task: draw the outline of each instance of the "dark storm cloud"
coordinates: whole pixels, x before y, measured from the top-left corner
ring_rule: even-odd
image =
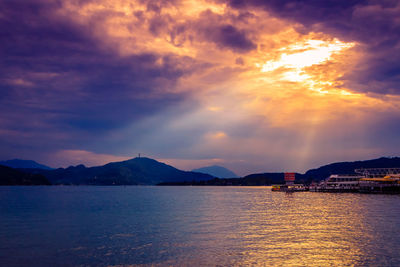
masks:
[[[242,13],[238,16],[224,16],[214,13],[210,10],[206,10],[200,14],[199,18],[192,23],[193,31],[196,32],[196,39],[202,41],[213,43],[221,50],[230,50],[239,53],[245,53],[255,49],[257,47],[256,43],[252,40],[250,31],[239,27],[235,25],[235,22],[246,20],[246,17]]]
[[[400,94],[399,66],[400,58],[400,24],[398,19],[400,12],[400,0],[378,1],[346,0],[330,0],[326,1],[312,0],[292,0],[288,1],[280,0],[263,1],[259,0],[233,0],[228,2],[231,7],[239,9],[250,8],[262,8],[276,16],[302,24],[303,27],[297,30],[305,33],[311,31],[328,33],[345,41],[354,41],[359,43],[358,49],[363,52],[364,56],[360,61],[355,73],[348,73],[343,78],[351,89],[359,91],[386,94]]]
[[[0,5],[0,49],[1,53],[0,66],[0,100],[2,119],[3,134],[8,133],[7,138],[17,138],[16,131],[31,131],[32,134],[38,131],[77,131],[100,134],[122,126],[132,121],[154,113],[183,100],[185,96],[181,94],[166,93],[164,89],[172,88],[178,78],[190,72],[197,64],[190,58],[181,58],[153,53],[144,53],[121,57],[106,47],[92,33],[90,28],[75,24],[68,18],[56,14],[57,4],[44,4],[39,1],[2,1]]]
[[[339,24],[343,20],[350,19],[352,11],[355,5],[366,2],[362,0],[327,0],[323,1],[315,0],[273,0],[269,1],[257,0],[233,0],[228,2],[233,8],[256,7],[263,8],[281,17],[300,22],[307,26],[309,26],[315,23],[327,22],[331,21],[335,24]]]
[[[229,48],[237,52],[247,52],[256,48],[256,44],[255,44],[248,38],[244,32],[240,31],[232,25],[222,25],[212,29],[208,29],[209,38],[213,41],[220,46]]]

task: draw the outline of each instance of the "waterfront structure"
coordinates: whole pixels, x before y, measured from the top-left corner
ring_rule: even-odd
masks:
[[[309,188],[310,191],[319,192],[351,192],[374,193],[400,193],[400,168],[372,168],[368,169],[356,169],[355,171],[356,175],[332,175],[325,180],[316,185],[317,184],[312,184]]]
[[[307,191],[308,189],[307,187],[302,184],[293,184],[289,185],[283,184],[285,185],[273,185],[271,189],[273,191],[291,192]]]
[[[340,175],[334,174],[329,177],[325,180],[321,181],[319,184],[315,185],[314,184],[310,186],[309,190],[311,191],[320,192],[358,192],[359,188],[359,180],[365,176],[355,175]]]
[[[285,184],[283,185],[273,185],[271,190],[274,191],[293,192],[301,191],[305,191],[308,189],[302,184],[295,184],[295,175],[297,175],[293,172],[289,173],[287,171],[284,175]]]

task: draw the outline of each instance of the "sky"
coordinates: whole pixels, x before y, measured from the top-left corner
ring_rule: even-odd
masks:
[[[332,162],[370,159],[383,156],[398,156],[400,144],[400,1],[319,0],[166,0],[162,1],[126,0],[2,0],[0,4],[0,159],[31,159],[53,167],[65,167],[82,163],[91,166],[128,159],[140,154],[186,170],[214,164],[226,167],[241,175],[258,172],[281,171],[304,171]]]

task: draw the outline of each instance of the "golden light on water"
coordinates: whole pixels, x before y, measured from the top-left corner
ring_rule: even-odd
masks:
[[[370,223],[375,219],[372,213],[379,213],[380,209],[370,209],[362,203],[369,196],[363,195],[346,195],[305,193],[297,194],[272,193],[269,187],[249,187],[238,189],[232,189],[234,197],[230,197],[226,190],[213,189],[216,191],[207,192],[207,197],[203,200],[209,208],[201,209],[201,216],[214,218],[210,221],[202,221],[199,225],[206,225],[207,231],[198,231],[193,235],[203,240],[212,239],[218,253],[211,253],[205,258],[200,257],[195,260],[205,265],[210,262],[218,262],[222,265],[237,266],[345,266],[362,265],[377,256],[370,253],[371,246],[368,242],[372,240],[378,242],[374,228]],[[229,247],[235,252],[231,254],[241,255],[235,258],[229,257],[221,258]],[[199,245],[205,248],[210,244],[203,241]]]

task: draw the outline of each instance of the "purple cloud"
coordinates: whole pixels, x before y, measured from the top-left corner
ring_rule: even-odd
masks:
[[[251,41],[246,35],[243,31],[239,31],[238,29],[231,25],[222,25],[213,29],[209,29],[209,38],[213,41],[220,46],[229,48],[237,52],[247,52],[256,48],[256,44]]]
[[[246,53],[257,48],[257,44],[251,38],[249,30],[238,27],[235,23],[245,20],[246,16],[241,13],[237,16],[225,16],[214,13],[210,10],[206,10],[200,14],[199,18],[193,21],[188,26],[192,27],[196,35],[194,39],[203,42],[207,42],[214,43],[218,48],[223,50],[228,49],[237,53]]]
[[[188,57],[182,57],[154,52],[140,52],[127,56],[122,56],[102,45],[101,41],[91,32],[91,28],[76,24],[69,18],[56,15],[56,9],[60,6],[36,1],[2,1],[0,5],[0,49],[1,53],[0,66],[0,111],[2,115],[0,130],[3,150],[5,155],[20,143],[22,147],[28,143],[32,147],[39,147],[50,150],[58,146],[65,147],[76,146],[102,139],[105,134],[168,108],[185,100],[187,96],[185,93],[174,93],[169,89],[174,88],[178,79],[195,71],[201,66],[194,60]]]

